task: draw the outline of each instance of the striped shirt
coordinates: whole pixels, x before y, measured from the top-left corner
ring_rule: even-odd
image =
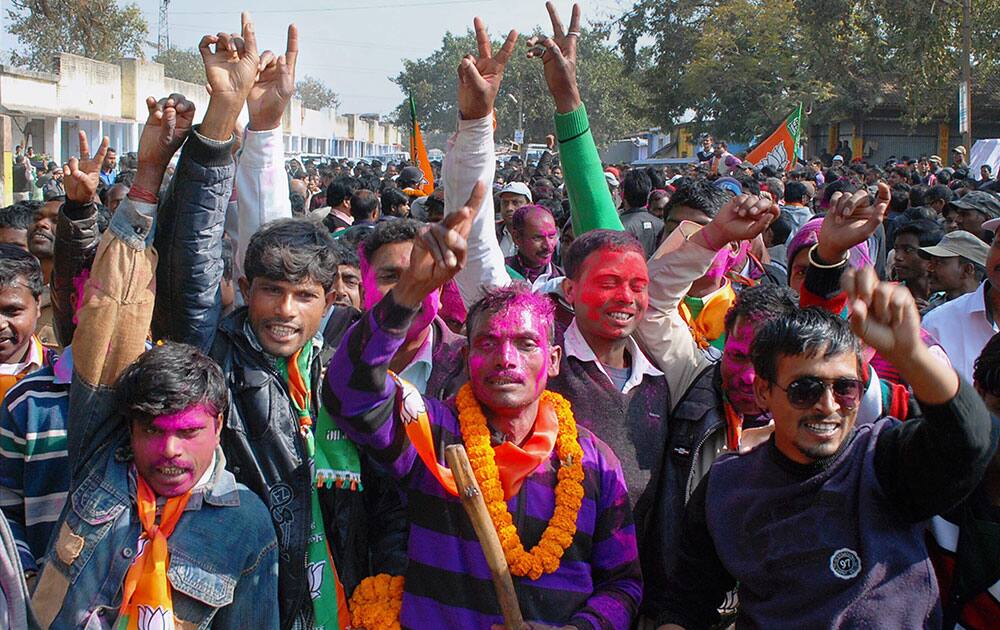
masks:
[[[26,377],[10,389],[0,408],[0,507],[8,521],[15,538],[24,570],[37,570],[36,558],[44,557],[51,534],[66,501],[70,478],[66,439],[66,422],[69,400],[70,379],[57,376],[53,366],[46,366]]]
[[[470,522],[458,498],[447,494],[417,455],[394,411],[395,383],[387,377],[387,365],[402,342],[413,312],[396,305],[389,294],[351,329],[330,364],[325,385],[324,400],[344,431],[390,474],[404,483],[410,527],[407,570],[401,618],[403,628],[484,628],[503,623],[486,560]],[[622,469],[612,450],[581,425],[578,438],[584,453],[584,499],[577,521],[577,531],[557,570],[536,580],[514,576],[514,585],[525,620],[558,626],[569,624],[581,628],[628,629],[636,613],[642,589],[634,526]],[[554,451],[507,503],[524,547],[530,549],[537,543],[554,510],[554,491],[559,463]],[[443,463],[444,446],[462,442],[453,398],[447,402],[425,398],[439,461]]]

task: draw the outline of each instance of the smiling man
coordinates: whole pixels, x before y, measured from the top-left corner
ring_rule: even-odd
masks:
[[[662,372],[648,360],[632,337],[647,308],[649,278],[642,244],[627,231],[593,230],[576,239],[564,256],[567,276],[563,283],[563,291],[576,314],[565,332],[563,340],[564,353],[558,375],[551,379],[551,389],[562,394],[584,413],[580,420],[609,444],[621,460],[638,524],[649,498],[643,499],[653,471],[659,465],[666,442],[670,392]]]
[[[767,324],[754,339],[755,394],[760,405],[774,417],[774,434],[767,444],[744,455],[720,457],[694,492],[686,508],[676,564],[669,574],[665,608],[656,621],[667,629],[709,627],[718,620],[717,609],[728,591],[738,585],[741,623],[755,627],[817,627],[835,624],[850,627],[877,625],[912,628],[941,625],[940,601],[923,536],[923,521],[953,506],[975,488],[996,446],[990,435],[990,416],[974,390],[951,369],[933,357],[920,339],[919,316],[913,298],[904,287],[879,282],[871,268],[845,274],[845,287],[851,299],[851,323],[825,310],[811,307],[785,315]],[[902,423],[891,417],[855,427],[863,390],[861,346],[851,329],[893,362],[913,388],[925,416]]]
[[[34,334],[40,312],[40,298],[43,288],[42,272],[37,259],[15,245],[0,244],[0,399],[18,381],[37,369],[49,366],[56,358],[51,350],[46,349]]]
[[[182,151],[169,196],[162,202],[160,223],[155,236],[159,256],[153,324],[154,337],[189,343],[209,354],[221,366],[230,395],[227,419],[220,438],[229,466],[238,481],[245,484],[268,505],[279,548],[278,607],[282,628],[345,625],[349,618],[345,598],[375,568],[394,559],[370,546],[368,536],[399,526],[401,513],[396,490],[382,486],[354,445],[337,430],[319,402],[320,373],[333,351],[320,328],[325,311],[334,301],[339,262],[329,232],[320,222],[306,218],[291,219],[287,193],[275,196],[262,182],[283,181],[281,119],[292,96],[298,47],[298,29],[289,25],[285,54],[277,57],[266,51],[258,56],[252,25],[245,13],[241,47],[232,43],[235,36],[205,36],[201,51],[212,92],[203,122],[192,131]],[[227,205],[237,179],[240,195],[236,268],[245,305],[222,319],[219,291],[223,269],[222,244]],[[245,104],[250,115],[240,165],[233,164],[234,126]],[[248,165],[247,152],[251,150],[262,159]],[[380,518],[367,519],[377,509]],[[274,219],[260,227],[264,218]]]

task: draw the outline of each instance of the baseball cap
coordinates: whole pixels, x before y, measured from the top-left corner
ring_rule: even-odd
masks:
[[[832,160],[834,162],[844,162],[844,160],[843,156],[839,155],[835,155]]]
[[[615,187],[619,187],[620,183],[617,177],[611,172],[605,171],[604,175],[607,182],[610,186]]]
[[[415,166],[407,166],[401,170],[396,181],[403,187],[411,187],[418,184],[424,180],[424,175],[421,169]]]
[[[951,150],[953,151],[951,152],[962,154],[962,155],[966,155],[966,150],[964,146],[960,145]]]
[[[713,184],[716,188],[723,190],[728,190],[737,196],[743,193],[742,185],[735,178],[729,177],[721,177],[714,181]]]
[[[508,182],[499,192],[499,194],[510,193],[518,194],[526,197],[529,203],[533,203],[532,193],[526,184],[522,182]]]
[[[957,230],[946,234],[936,246],[920,247],[921,251],[931,256],[946,258],[961,256],[980,265],[985,266],[990,247],[984,242],[969,232],[962,230]]]
[[[979,212],[986,216],[988,220],[981,225],[984,230],[997,231],[997,226],[1000,226],[1000,198],[986,191],[972,191],[962,197],[955,199],[947,204],[946,208],[953,208],[960,211],[965,210],[974,210]]]
[[[932,155],[928,158],[929,162],[930,162],[934,163],[940,166],[942,163],[942,159],[937,155]]]

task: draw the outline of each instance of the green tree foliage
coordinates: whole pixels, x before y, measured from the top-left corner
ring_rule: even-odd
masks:
[[[578,76],[582,99],[586,105],[594,134],[599,144],[626,133],[641,129],[648,123],[632,106],[642,100],[638,77],[625,76],[625,67],[621,56],[606,44],[606,40],[600,32],[583,30],[578,51]],[[457,85],[456,70],[463,55],[477,51],[474,34],[470,31],[460,37],[446,32],[440,48],[426,58],[415,60],[404,60],[404,70],[392,80],[407,94],[412,94],[416,102],[419,122],[429,146],[443,148],[447,135],[454,130],[457,117]],[[508,65],[495,105],[498,125],[496,135],[498,141],[511,140],[519,123],[519,113],[523,112],[526,142],[544,142],[546,134],[554,133],[553,115],[554,107],[545,83],[540,61],[526,59],[524,45],[527,35],[522,35],[518,49]],[[406,100],[396,110],[397,123],[405,129],[410,125],[410,107]],[[498,50],[503,40],[494,40],[494,50]],[[507,95],[514,95],[516,102]]]
[[[67,52],[106,62],[113,62],[126,57],[142,58],[148,27],[139,7],[133,3],[120,8],[115,0],[90,0],[86,3],[75,0],[11,0],[6,11],[8,22],[7,29],[18,46],[10,53],[14,64],[42,71],[54,71],[55,57],[59,52]]]
[[[165,74],[168,77],[201,85],[207,84],[203,61],[200,53],[192,49],[180,49],[172,47],[154,56],[154,61],[163,65]]]
[[[318,110],[326,108],[334,108],[338,106],[340,102],[335,92],[318,79],[307,76],[304,79],[296,83],[296,94],[302,101],[303,106],[310,109]]]
[[[606,28],[620,35],[618,41],[629,70],[648,84],[642,110],[661,123],[669,123],[690,108],[710,132],[747,139],[767,131],[787,114],[793,103],[800,101],[818,118],[860,117],[883,105],[897,110],[906,122],[918,123],[954,114],[961,63],[961,0],[910,2],[901,0],[640,0]],[[974,0],[972,21],[975,94],[1000,77],[1000,53],[994,43],[1000,26],[1000,0]]]

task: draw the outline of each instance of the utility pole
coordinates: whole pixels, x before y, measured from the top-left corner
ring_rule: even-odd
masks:
[[[168,19],[168,7],[170,0],[161,0],[160,5],[158,27],[157,54],[160,55],[170,48],[169,28]]]
[[[971,69],[971,0],[963,0],[962,15],[962,89],[960,89],[960,109],[959,123],[960,131],[963,135],[963,141],[970,159],[972,146],[972,92]],[[964,118],[961,114],[964,106]]]

